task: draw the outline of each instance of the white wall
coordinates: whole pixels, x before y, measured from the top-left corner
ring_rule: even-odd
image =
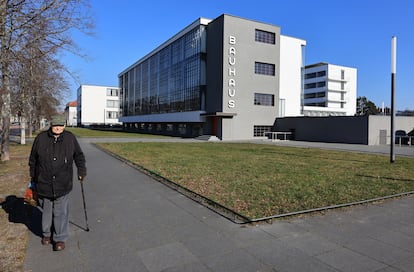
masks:
[[[76,107],[68,107],[67,126],[76,126],[77,124],[77,111]]]
[[[301,116],[302,79],[301,70],[303,57],[302,54],[302,47],[306,45],[306,41],[296,38],[281,35],[280,38],[280,88],[280,100],[285,100],[284,110],[279,117],[290,116]]]
[[[343,69],[345,76],[345,84],[344,88],[346,92],[345,92],[344,96],[345,104],[344,109],[347,116],[355,115],[356,111],[356,104],[357,82],[357,69],[349,67],[328,64],[328,74],[329,78],[328,91],[328,98],[333,97],[331,98],[340,99],[342,95],[338,92],[335,92],[335,90],[341,90],[341,72]],[[328,106],[335,108],[340,107],[340,103],[333,103]]]
[[[119,102],[119,97],[113,96],[107,96],[107,89],[120,89],[117,87],[104,86],[88,85],[81,85],[79,88],[78,93],[80,93],[80,101],[78,101],[78,107],[80,107],[81,115],[81,119],[78,121],[83,125],[91,125],[96,124],[100,125],[107,124],[120,124],[118,118],[114,119],[110,119],[106,116],[108,111],[119,111],[119,104],[117,108],[112,108],[107,106],[107,100],[114,100]]]

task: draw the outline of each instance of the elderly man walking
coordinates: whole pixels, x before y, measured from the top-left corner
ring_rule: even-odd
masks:
[[[38,203],[42,211],[42,232],[43,236],[40,242],[44,245],[53,244],[54,251],[60,251],[65,249],[65,243],[69,236],[69,194],[72,190],[73,184],[73,162],[77,167],[77,177],[81,183],[86,175],[86,162],[84,154],[76,138],[71,132],[65,131],[65,118],[61,115],[56,115],[51,118],[50,126],[49,130],[42,132],[35,138],[29,159],[30,173],[31,178],[35,185],[38,196]]]

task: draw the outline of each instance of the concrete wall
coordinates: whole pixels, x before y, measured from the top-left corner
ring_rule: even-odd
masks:
[[[217,112],[221,112],[223,103],[223,91],[222,87],[223,77],[223,67],[222,63],[223,57],[223,28],[224,20],[223,15],[208,24],[207,31],[208,32],[207,37],[206,45],[207,49],[206,74],[207,74],[206,101],[206,112],[210,113]],[[208,133],[207,131],[204,132]]]
[[[369,145],[376,145],[383,144],[384,140],[382,137],[386,136],[386,144],[390,144],[391,134],[391,116],[381,116],[373,115],[369,117],[369,128],[368,126],[369,134]],[[402,116],[397,116],[395,119],[395,130],[403,130],[407,133],[414,129],[414,117]],[[381,130],[386,134],[381,137]]]
[[[254,126],[272,126],[275,118],[278,113],[279,87],[279,77],[280,31],[279,27],[229,15],[222,15],[208,24],[207,47],[207,105],[206,109],[207,113],[220,112],[226,115],[230,115],[234,117],[224,119],[217,123],[223,127],[216,129],[219,138],[226,140],[253,139]],[[255,62],[259,62],[275,64],[276,75],[272,76],[255,74]],[[256,29],[275,33],[276,44],[271,44],[255,42],[255,33]],[[254,105],[254,93],[274,94],[274,106]],[[220,106],[217,102],[221,102]]]
[[[319,117],[295,117],[277,118],[272,131],[290,131],[294,132],[293,140],[304,141],[327,142],[343,143],[356,144],[373,145],[390,144],[391,133],[390,124],[391,121],[390,116],[382,116],[373,115],[369,116],[341,116]],[[395,120],[395,130],[405,130],[407,133],[414,129],[414,117],[397,116]]]
[[[339,143],[362,144],[368,144],[368,117],[364,116],[334,116],[330,117],[295,117],[277,118],[273,130],[276,131],[292,131],[293,133],[294,140],[302,141]]]

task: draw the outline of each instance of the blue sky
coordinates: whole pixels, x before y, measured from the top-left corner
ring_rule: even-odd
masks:
[[[307,0],[215,0],[201,1],[179,0],[175,1],[167,0],[138,1],[132,0],[91,0],[96,25],[94,38],[74,32],[74,39],[78,46],[89,56],[88,60],[67,54],[63,58],[63,63],[79,76],[79,81],[70,80],[72,93],[68,101],[76,99],[76,89],[82,84],[118,86],[117,75],[126,68],[194,21],[200,17],[213,19],[224,13],[275,25],[280,26],[282,35],[300,38],[307,41],[306,64],[324,62],[358,68],[358,85],[357,96],[365,96],[379,106],[391,106],[391,36],[397,36],[396,106],[397,110],[414,109],[414,0],[349,0],[345,1]]]

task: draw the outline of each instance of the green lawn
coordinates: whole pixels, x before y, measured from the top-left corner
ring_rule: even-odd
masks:
[[[100,146],[185,187],[211,199],[249,218],[257,218],[351,202],[360,201],[414,190],[414,158],[398,157],[395,163],[390,164],[388,156],[352,152],[332,151],[318,149],[286,147],[245,143],[206,143],[105,143]]]

